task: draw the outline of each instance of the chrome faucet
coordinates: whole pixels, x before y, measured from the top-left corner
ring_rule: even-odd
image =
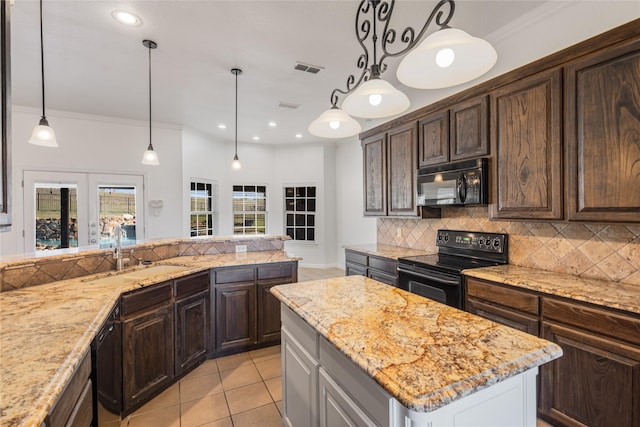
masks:
[[[122,247],[121,242],[122,236],[122,232],[120,224],[116,223],[113,229],[113,233],[115,234],[115,246],[113,256],[116,261],[116,271],[121,271],[126,264],[130,262],[130,258],[124,258],[122,252]]]

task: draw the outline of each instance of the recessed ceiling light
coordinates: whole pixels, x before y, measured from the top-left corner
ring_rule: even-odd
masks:
[[[276,122],[272,121],[271,120],[268,124],[269,127],[275,127],[277,126]]]
[[[299,133],[294,136],[297,138],[302,138],[303,135]]]
[[[251,138],[255,141],[258,141],[260,139],[259,136],[253,136],[253,138]]]
[[[226,129],[226,125],[224,124],[219,124],[218,127],[220,129]]]
[[[136,15],[132,13],[120,10],[115,10],[110,13],[114,19],[124,25],[131,26],[138,26],[142,24],[142,20]]]

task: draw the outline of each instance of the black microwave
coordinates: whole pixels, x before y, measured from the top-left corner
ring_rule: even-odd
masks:
[[[488,201],[488,158],[477,159],[450,163],[418,169],[417,174],[417,205],[422,206],[439,207],[449,205],[455,206],[470,205],[486,205]]]

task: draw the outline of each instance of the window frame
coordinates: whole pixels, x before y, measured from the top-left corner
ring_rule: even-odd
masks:
[[[297,243],[303,243],[314,244],[318,242],[317,237],[317,233],[318,227],[317,223],[318,215],[318,186],[314,183],[298,183],[296,184],[285,184],[283,187],[283,225],[284,235],[288,236]],[[299,239],[299,230],[303,230],[304,239]],[[311,200],[313,200],[313,210],[309,210]],[[299,224],[299,219],[304,219],[303,224]],[[300,194],[300,189],[304,189],[304,195]],[[292,189],[292,194],[288,194],[288,189]],[[289,216],[292,216],[291,224],[289,224]],[[304,210],[298,208],[304,204]],[[312,221],[312,225],[309,225],[310,216]],[[309,239],[311,229],[312,239]],[[312,188],[313,195],[309,192]]]
[[[217,236],[219,232],[219,217],[218,200],[219,186],[218,181],[200,178],[191,178],[189,192],[189,234],[191,238]],[[202,210],[194,209],[197,207],[197,200],[208,199],[210,206],[205,201],[205,208],[210,208]],[[204,191],[208,195],[201,197],[196,197],[196,203],[194,206],[194,191]],[[206,217],[206,227],[198,227],[198,217]],[[192,217],[196,215],[196,229],[193,228]],[[200,234],[200,230],[204,230],[207,234]],[[203,186],[203,190],[198,188],[199,184]],[[210,187],[210,193],[209,191],[207,187]]]
[[[232,220],[233,236],[266,236],[269,232],[269,214],[268,207],[269,195],[269,186],[265,184],[233,184],[231,197],[232,199]],[[238,215],[242,215],[242,219],[243,225],[237,225],[236,220]],[[244,197],[239,198],[235,197],[238,192],[244,194]],[[261,217],[265,220],[263,226],[259,225]],[[254,209],[245,209],[253,204]],[[251,221],[253,218],[253,223],[247,225],[247,221]],[[243,210],[236,209],[240,204]],[[253,197],[246,196],[253,193]],[[259,209],[261,205],[265,210]],[[262,232],[258,231],[260,229],[264,230]],[[237,187],[241,187],[240,191]]]

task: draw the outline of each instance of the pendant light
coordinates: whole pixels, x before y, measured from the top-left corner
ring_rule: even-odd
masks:
[[[366,81],[344,99],[342,106],[345,112],[353,116],[365,118],[380,118],[392,116],[401,113],[409,108],[410,102],[407,96],[402,92],[395,88],[388,82],[376,76]]]
[[[40,39],[41,61],[41,74],[42,96],[42,115],[38,125],[34,129],[28,143],[46,147],[59,147],[53,130],[49,125],[48,121],[45,114],[45,92],[44,69],[43,26],[42,12],[43,8],[42,0],[40,0]]]
[[[470,81],[484,74],[494,66],[497,60],[497,53],[491,44],[482,39],[474,37],[462,30],[453,28],[443,28],[431,34],[420,45],[405,56],[397,69],[397,76],[400,82],[410,87],[422,89],[435,89],[453,86]]]
[[[142,163],[146,165],[159,165],[159,160],[157,154],[154,150],[152,143],[152,102],[151,71],[151,50],[157,48],[157,43],[153,41],[149,40],[143,40],[142,44],[148,49],[149,57],[149,144],[143,156]]]
[[[309,125],[308,130],[311,134],[319,137],[330,138],[343,138],[353,136],[361,132],[361,124],[335,105],[332,106],[332,107],[324,112],[315,120]]]
[[[237,152],[237,148],[238,140],[237,136],[238,132],[238,86],[237,81],[238,75],[242,75],[242,70],[238,68],[234,68],[230,71],[235,77],[235,153],[232,164],[233,169],[241,169],[241,164]]]

